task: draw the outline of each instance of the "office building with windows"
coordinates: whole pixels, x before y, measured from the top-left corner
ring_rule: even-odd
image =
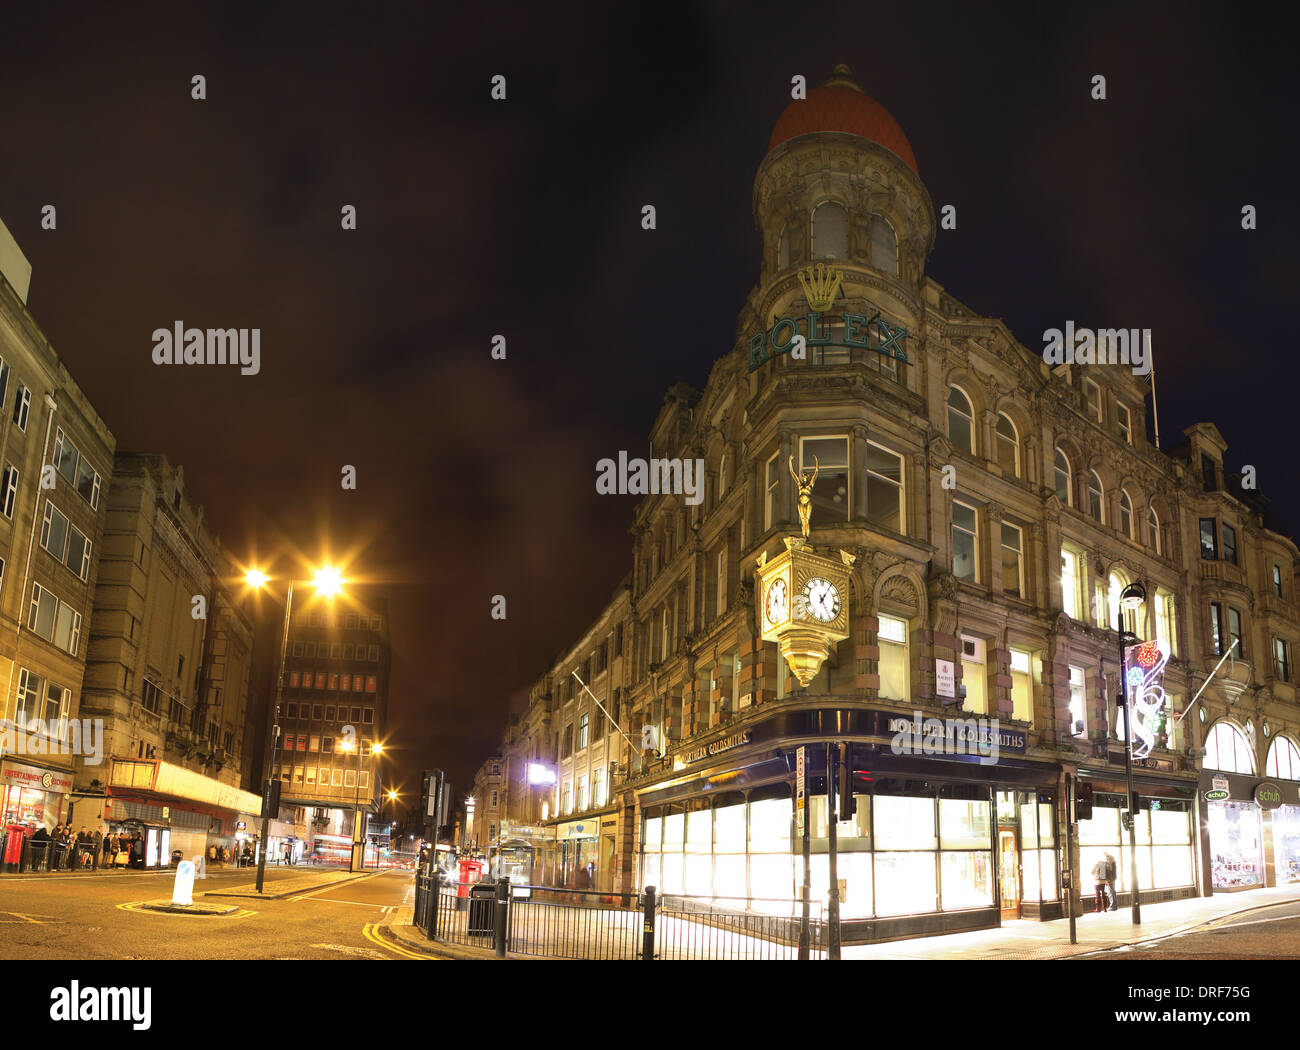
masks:
[[[187,488],[183,469],[156,453],[118,453],[103,498],[106,505],[93,614],[89,624],[82,715],[102,720],[105,764],[78,763],[77,790],[90,804],[102,808],[104,823],[114,828],[129,820],[168,829],[169,845],[190,859],[214,846],[234,848],[241,820],[250,829],[260,810],[259,795],[245,789],[257,779],[249,768],[248,725],[253,626],[239,606],[238,573]]]
[[[1126,364],[1048,364],[1043,347],[1020,341],[1002,321],[967,306],[925,273],[936,238],[936,213],[903,130],[842,68],[780,114],[755,179],[752,205],[763,245],[757,284],[739,313],[734,345],[714,362],[703,390],[674,385],[650,431],[653,458],[705,461],[705,497],[697,506],[663,490],[637,504],[629,588],[532,691],[550,717],[556,778],[547,818],[563,843],[566,825],[610,821],[611,855],[595,857],[608,886],[709,899],[717,906],[788,913],[804,879],[796,802],[798,757],[803,750],[813,898],[824,910],[829,892],[827,749],[844,747],[855,811],[837,823],[837,869],[846,941],[870,941],[991,926],[1013,917],[1052,919],[1065,913],[1064,871],[1080,888],[1096,859],[1110,851],[1118,861],[1120,902],[1130,893],[1120,655],[1121,629],[1140,642],[1159,698],[1135,720],[1138,884],[1146,902],[1206,894],[1254,863],[1261,885],[1296,871],[1300,720],[1294,694],[1296,545],[1270,524],[1262,500],[1224,473],[1225,440],[1210,423],[1188,428],[1185,445],[1161,450],[1148,435],[1149,378]],[[807,490],[813,550],[849,566],[846,594],[811,579],[799,595],[758,593],[756,572],[800,540],[800,490]],[[847,628],[804,687],[767,635],[799,597],[815,622],[847,614]],[[592,706],[568,673],[590,662],[589,682],[614,715],[592,766]],[[1078,786],[1094,803],[1067,853],[1067,793]],[[1187,706],[1233,641],[1242,643],[1189,712]],[[1214,768],[1230,771],[1219,803],[1204,798]],[[1263,774],[1277,782],[1255,798]]]
[[[312,862],[348,865],[354,836],[364,831],[367,814],[378,813],[384,758],[382,748],[386,718],[390,653],[387,605],[383,598],[361,602],[345,596],[330,600],[313,597],[309,587],[296,589],[285,662],[286,675],[278,719],[279,734],[272,760],[272,776],[281,780],[281,814],[287,811],[295,827],[295,852]]]
[[[0,818],[7,824],[52,826],[70,818],[94,825],[95,814],[73,813],[72,793],[79,754],[94,744],[81,733],[83,677],[86,669],[87,631],[96,584],[99,548],[105,519],[105,497],[113,467],[115,439],[63,364],[25,306],[32,269],[5,227],[0,223],[0,688],[5,689],[0,707]]]

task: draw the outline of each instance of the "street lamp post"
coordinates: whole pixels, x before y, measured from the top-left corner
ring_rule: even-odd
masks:
[[[340,745],[346,750],[352,750],[354,746],[358,757],[358,764],[354,795],[354,829],[353,854],[350,864],[349,871],[364,870],[365,844],[366,840],[361,820],[360,801],[360,788],[362,769],[362,748],[359,740],[355,745],[349,744]],[[384,748],[378,743],[373,743],[370,748],[371,757],[382,754]],[[358,851],[361,857],[358,862]]]
[[[256,882],[256,892],[263,893],[267,851],[269,846],[269,824],[270,820],[269,805],[271,798],[271,777],[274,771],[275,755],[280,734],[278,722],[281,705],[293,595],[293,584],[289,583],[287,591],[274,705],[274,721],[271,747],[265,772],[261,835]],[[249,580],[253,582],[254,577],[251,573]],[[264,575],[261,582],[266,583]]]
[[[1126,635],[1123,622],[1124,610],[1135,610],[1146,601],[1146,591],[1139,582],[1127,585],[1120,594],[1117,629],[1119,644],[1120,672],[1119,685],[1123,702],[1125,738],[1125,755],[1129,841],[1130,851],[1131,921],[1135,926],[1141,923],[1136,846],[1136,826],[1137,808],[1133,776],[1133,738],[1125,653],[1125,637],[1133,637],[1136,643],[1136,635]]]

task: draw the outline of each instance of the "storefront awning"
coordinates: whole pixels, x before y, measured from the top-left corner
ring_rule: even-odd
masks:
[[[150,797],[162,801],[172,798],[195,802],[229,812],[248,812],[260,810],[261,800],[259,796],[187,769],[163,761],[114,758],[109,772],[108,794]]]

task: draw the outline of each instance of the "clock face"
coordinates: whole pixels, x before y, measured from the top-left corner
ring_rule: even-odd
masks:
[[[803,594],[807,604],[808,611],[812,618],[822,622],[831,622],[838,617],[841,606],[840,596],[837,588],[829,581],[820,577],[813,577],[807,581],[803,590]]]
[[[787,617],[788,600],[786,580],[777,578],[768,588],[766,602],[766,614],[769,622],[776,623],[783,622]]]

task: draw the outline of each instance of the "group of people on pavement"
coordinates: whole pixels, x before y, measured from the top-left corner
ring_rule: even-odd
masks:
[[[1117,876],[1117,866],[1114,856],[1107,851],[1092,869],[1095,885],[1095,912],[1116,911],[1118,907],[1114,886],[1114,882]]]
[[[49,832],[41,825],[31,836],[34,866],[53,871],[81,868],[97,870],[102,863],[107,866],[116,866],[119,856],[143,855],[143,844],[139,836],[113,832],[106,836],[98,829],[92,833],[84,825],[74,834],[72,825],[59,823]]]

